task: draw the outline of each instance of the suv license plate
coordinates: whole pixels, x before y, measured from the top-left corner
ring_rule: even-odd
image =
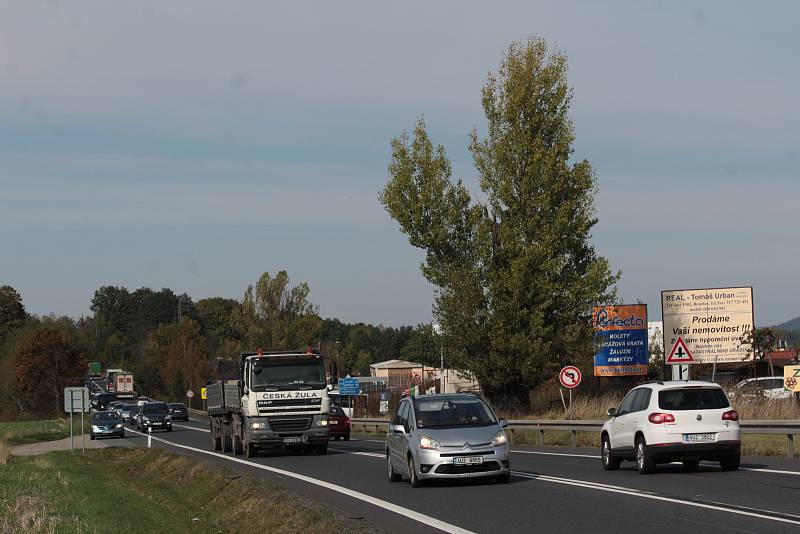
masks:
[[[483,463],[483,456],[470,456],[468,457],[457,457],[453,458],[453,465],[478,465]]]
[[[289,437],[284,437],[283,440],[284,443],[300,443],[302,439],[298,436],[291,436]]]
[[[684,442],[690,443],[691,442],[713,442],[715,438],[715,433],[698,433],[696,434],[684,434]]]

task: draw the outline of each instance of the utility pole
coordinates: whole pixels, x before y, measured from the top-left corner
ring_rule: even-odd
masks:
[[[182,316],[182,311],[181,306],[182,302],[182,298],[179,294],[178,299],[178,305],[177,318],[179,326],[181,324]]]

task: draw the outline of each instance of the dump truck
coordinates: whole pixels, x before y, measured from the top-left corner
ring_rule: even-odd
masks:
[[[311,449],[320,454],[326,454],[329,435],[328,420],[330,407],[323,359],[319,353],[310,348],[306,350],[244,352],[240,358],[240,379],[211,382],[206,386],[207,410],[210,421],[211,449],[254,457],[262,448],[286,448],[298,453]]]

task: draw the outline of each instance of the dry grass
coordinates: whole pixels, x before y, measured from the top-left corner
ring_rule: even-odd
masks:
[[[6,465],[9,459],[10,455],[10,448],[3,439],[0,439],[0,465]]]

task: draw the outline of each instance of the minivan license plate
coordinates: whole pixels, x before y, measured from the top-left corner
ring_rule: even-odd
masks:
[[[714,433],[699,433],[695,434],[684,434],[684,442],[705,442],[714,441]]]
[[[469,456],[467,457],[456,457],[452,460],[454,465],[478,465],[483,463],[483,456]]]
[[[284,437],[283,440],[284,443],[300,443],[302,439],[298,436],[290,436],[288,437]]]

